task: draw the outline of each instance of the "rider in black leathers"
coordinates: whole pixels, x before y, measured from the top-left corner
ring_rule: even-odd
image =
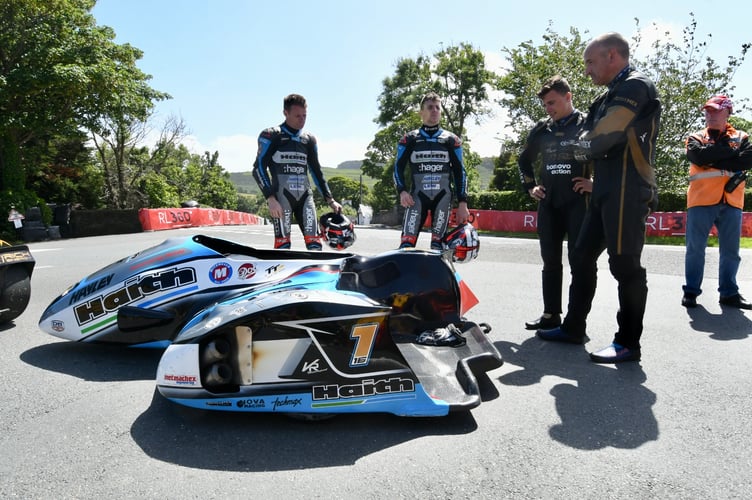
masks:
[[[399,248],[416,247],[418,235],[430,210],[432,230],[430,249],[442,250],[442,240],[449,222],[452,202],[452,184],[458,202],[457,223],[464,224],[470,215],[467,206],[467,178],[462,156],[462,142],[458,136],[439,127],[441,112],[440,97],[434,93],[429,93],[421,100],[421,116],[423,120],[423,126],[404,135],[398,144],[393,176],[400,202],[405,211],[401,240]],[[409,164],[412,184],[409,188],[404,173]]]
[[[334,212],[339,213],[342,206],[334,200],[322,172],[319,161],[316,138],[311,134],[302,130],[306,117],[306,101],[301,95],[291,94],[284,99],[285,122],[279,126],[265,129],[259,136],[257,157],[254,163],[252,174],[268,202],[273,224],[275,237],[274,248],[290,248],[291,244],[290,234],[293,213],[304,236],[305,244],[308,250],[321,250],[322,246],[315,206],[308,176],[309,170],[316,186]]]
[[[527,329],[552,328],[561,324],[563,271],[562,258],[562,245],[566,236],[568,261],[571,267],[574,260],[575,245],[585,213],[592,184],[590,177],[591,165],[574,159],[573,145],[579,138],[586,116],[574,108],[570,86],[565,79],[557,75],[547,82],[538,94],[549,117],[540,121],[529,134],[518,162],[523,187],[534,199],[538,200],[537,229],[543,266],[542,272],[543,314],[540,318],[525,324]],[[536,184],[535,165],[540,158],[540,181]]]

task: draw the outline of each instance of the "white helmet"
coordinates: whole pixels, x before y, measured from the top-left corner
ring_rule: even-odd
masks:
[[[442,240],[444,250],[452,250],[452,261],[459,263],[469,262],[477,257],[479,250],[479,237],[476,229],[468,222],[448,231]]]

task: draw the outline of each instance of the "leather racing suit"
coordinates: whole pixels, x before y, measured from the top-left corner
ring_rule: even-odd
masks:
[[[608,250],[610,271],[618,283],[619,310],[617,314],[618,330],[614,337],[614,342],[630,349],[639,349],[648,289],[645,269],[640,262],[645,239],[645,223],[647,215],[657,207],[657,191],[654,166],[655,153],[661,110],[656,88],[649,78],[628,65],[608,84],[608,88],[590,107],[577,157],[594,161],[594,181],[591,199],[577,242],[577,258],[570,295],[568,314],[562,325],[564,331],[585,335],[586,318],[591,308],[596,286],[597,259],[604,249]]]
[[[443,237],[448,226],[452,203],[452,185],[458,202],[467,202],[467,178],[462,156],[462,141],[458,136],[439,127],[423,125],[420,129],[414,130],[404,135],[398,144],[393,176],[398,195],[403,191],[408,191],[413,197],[415,204],[405,210],[400,248],[415,247],[419,233],[426,220],[429,210],[431,214],[431,249],[441,250]],[[409,189],[405,176],[405,168],[409,165],[412,183]]]
[[[282,206],[284,215],[282,219],[272,219],[275,237],[274,248],[290,248],[291,244],[290,236],[293,214],[302,232],[308,250],[321,250],[322,246],[315,205],[308,175],[310,171],[316,187],[327,200],[333,197],[323,175],[319,161],[316,138],[311,133],[293,129],[284,124],[268,128],[262,131],[258,139],[258,154],[253,166],[252,174],[266,199],[273,195]]]
[[[540,157],[540,183],[545,189],[545,197],[537,203],[537,230],[543,264],[542,275],[542,289],[545,313],[558,314],[562,312],[562,286],[563,282],[562,247],[563,241],[567,236],[567,251],[570,270],[574,260],[575,245],[586,210],[589,194],[574,192],[572,178],[577,177],[589,178],[591,174],[590,162],[579,162],[574,158],[573,145],[579,139],[586,115],[576,110],[567,117],[555,121],[551,118],[543,119],[531,130],[518,160],[522,184],[526,192],[536,186],[535,165]]]

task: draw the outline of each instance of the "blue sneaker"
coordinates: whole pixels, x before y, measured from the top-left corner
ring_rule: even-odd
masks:
[[[575,344],[583,344],[587,342],[587,337],[584,333],[580,335],[573,335],[566,331],[561,327],[558,327],[550,329],[540,329],[536,331],[536,336],[542,340]]]
[[[612,343],[612,344],[596,352],[590,353],[591,360],[596,363],[615,363],[635,361],[639,361],[641,358],[641,354],[640,349],[628,348],[616,343]]]

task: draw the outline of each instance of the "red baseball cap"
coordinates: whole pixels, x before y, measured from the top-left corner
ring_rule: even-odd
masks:
[[[703,105],[703,109],[710,108],[716,110],[728,109],[731,114],[733,104],[730,98],[724,95],[717,95],[712,97]]]

